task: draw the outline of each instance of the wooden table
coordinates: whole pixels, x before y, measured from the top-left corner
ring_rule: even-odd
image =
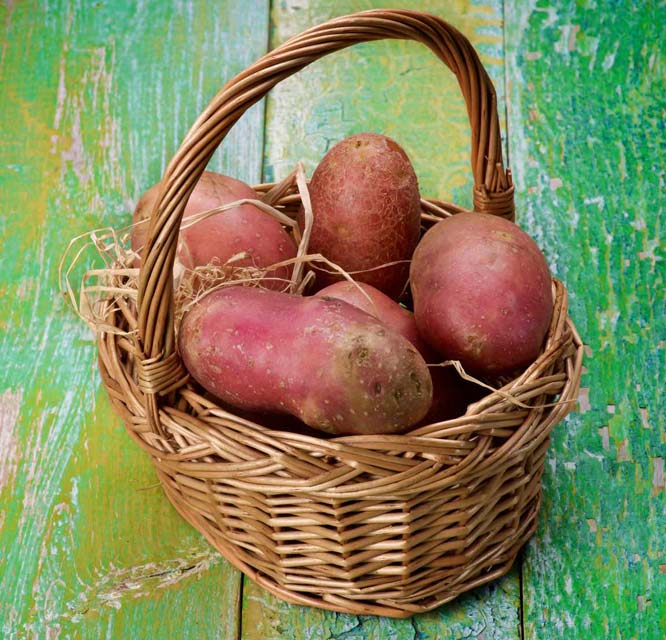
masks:
[[[0,368],[0,636],[4,638],[316,638],[653,639],[666,637],[666,300],[663,229],[666,206],[666,5],[662,2],[551,3],[513,0],[414,1],[232,0],[171,2],[20,0],[1,3],[0,264],[2,364]],[[342,615],[284,604],[243,578],[177,515],[164,496],[146,456],[130,440],[99,385],[93,336],[58,294],[57,266],[70,238],[95,228],[125,226],[139,194],[157,180],[195,117],[223,82],[290,35],[332,16],[367,8],[402,5],[438,13],[464,31],[478,48],[498,90],[507,152],[517,186],[518,220],[541,244],[555,273],[570,288],[572,316],[588,347],[578,411],[554,430],[544,481],[544,500],[538,531],[509,575],[430,614],[402,620]],[[429,52],[413,42],[379,42],[335,54],[285,82],[243,117],[216,155],[211,168],[251,182],[283,178],[299,159],[310,170],[333,142],[355,131],[376,130],[398,139],[414,160],[423,193],[470,205],[469,128],[455,80]]]

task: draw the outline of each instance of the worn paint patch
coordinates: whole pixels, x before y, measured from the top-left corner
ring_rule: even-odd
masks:
[[[155,591],[171,587],[188,578],[194,578],[221,563],[221,557],[212,548],[204,548],[186,558],[176,558],[158,563],[152,562],[129,567],[118,568],[112,565],[105,569],[96,570],[96,580],[90,584],[81,584],[79,593],[67,603],[68,616],[75,623],[81,620],[82,616],[109,606],[117,610],[121,608],[125,600],[152,596]]]
[[[11,484],[16,473],[20,452],[18,434],[18,418],[22,401],[22,390],[15,391],[7,390],[0,397],[0,497],[5,489],[10,492],[12,488]]]
[[[42,537],[49,527],[52,505],[78,435],[78,430],[70,426],[76,423],[75,416],[80,409],[75,403],[74,396],[70,391],[60,407],[44,407],[44,411],[40,416],[26,411],[32,429],[22,447],[20,468],[17,474],[16,483],[20,493],[20,507],[16,504],[12,505],[5,528],[7,536],[3,555],[6,571],[0,579],[6,605],[19,612],[24,605],[25,594],[33,593],[31,578],[38,571],[43,556],[40,552]],[[39,404],[40,397],[31,395],[32,405]]]
[[[664,468],[664,458],[660,457],[656,457],[652,459],[652,486],[653,488],[652,493],[653,497],[657,495],[666,488],[666,478]]]

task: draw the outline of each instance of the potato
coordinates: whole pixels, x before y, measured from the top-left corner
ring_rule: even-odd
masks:
[[[452,366],[435,366],[429,368],[433,385],[433,399],[430,409],[420,424],[428,424],[453,419],[465,414],[468,405],[479,400],[490,392],[486,389],[462,378]]]
[[[240,286],[231,286],[206,294],[185,313],[179,333],[179,351],[186,367],[196,381],[221,400],[242,410],[289,413],[310,426],[333,434],[362,434],[399,432],[414,424],[424,416],[431,404],[432,384],[425,361],[409,342],[368,314],[340,300],[301,296]]]
[[[511,374],[531,363],[539,354],[551,319],[553,304],[550,272],[544,256],[534,241],[514,223],[492,215],[479,213],[461,213],[439,222],[425,234],[414,254],[410,272],[410,280],[417,326],[422,337],[445,358],[459,360],[467,371],[490,376]]]
[[[363,283],[353,283],[345,280],[328,286],[316,293],[317,296],[339,299],[355,306],[375,317],[391,329],[404,337],[412,343],[426,360],[432,355],[432,350],[428,348],[419,335],[413,313],[399,304],[371,285]]]
[[[320,253],[350,273],[355,280],[370,284],[394,299],[398,299],[406,284],[409,268],[408,262],[418,241],[420,230],[420,198],[416,174],[406,154],[394,140],[378,134],[362,133],[345,139],[329,150],[313,173],[309,188],[313,212],[313,225],[309,245],[309,254]],[[341,279],[340,275],[327,273],[314,265],[316,276],[315,288],[319,289]],[[305,227],[304,212],[302,207],[297,220],[302,231]],[[376,268],[396,261],[401,263],[391,266]]]
[[[296,253],[296,244],[278,221],[251,204],[238,206],[200,221],[187,228],[182,228],[193,215],[242,199],[258,199],[258,195],[250,186],[236,179],[205,170],[187,202],[182,222],[178,250],[178,259],[188,270],[214,262],[220,266],[237,254],[245,252],[250,256],[234,262],[234,266],[249,266],[266,267],[294,257]],[[160,182],[149,189],[140,199],[134,213],[134,223],[149,218],[159,193]],[[268,271],[261,284],[269,288],[281,289],[291,276],[291,265]],[[147,241],[148,222],[134,227],[132,235],[132,249],[138,254]]]

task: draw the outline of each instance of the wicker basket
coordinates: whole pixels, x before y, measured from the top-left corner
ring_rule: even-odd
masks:
[[[472,46],[463,35],[439,18],[414,11],[377,10],[335,19],[290,39],[226,84],[196,121],[166,171],[163,191],[150,222],[150,235],[139,279],[138,304],[117,299],[107,302],[108,322],[135,337],[109,332],[99,335],[99,367],[111,400],[135,441],[150,455],[165,492],[179,513],[202,533],[232,563],[259,584],[286,601],[343,612],[403,617],[432,609],[465,591],[504,575],[534,530],[540,502],[541,478],[550,429],[567,414],[576,398],[581,369],[582,345],[568,317],[565,287],[554,279],[555,309],[542,355],[520,376],[476,403],[460,418],[419,428],[403,435],[323,438],[266,428],[231,414],[207,399],[187,376],[175,348],[172,273],[180,221],[186,201],[216,148],[240,116],[275,84],[323,55],[360,42],[386,38],[411,39],[425,44],[457,75],[471,121],[475,209],[512,218],[514,210],[510,173],[504,172],[495,91]],[[280,205],[288,209],[297,205],[298,195],[286,194]]]

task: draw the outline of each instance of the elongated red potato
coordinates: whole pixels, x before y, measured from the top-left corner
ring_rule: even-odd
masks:
[[[399,433],[419,421],[429,409],[432,397],[432,382],[425,362],[415,348],[405,339],[368,314],[340,300],[298,296],[255,288],[232,286],[209,293],[185,313],[179,333],[179,349],[185,365],[195,380],[222,401],[249,411],[289,413],[312,427],[334,434]]]
[[[459,360],[465,369],[473,373],[492,376],[510,374],[532,362],[539,355],[550,321],[553,307],[551,274],[544,256],[534,241],[514,223],[492,215],[479,213],[461,213],[440,221],[424,235],[413,256],[410,274],[410,282],[417,325],[422,337],[445,358]]]
[[[213,172],[205,171],[193,191],[186,205],[182,221],[178,249],[178,258],[187,269],[214,263],[221,266],[234,256],[246,252],[247,257],[233,262],[235,266],[253,266],[264,268],[294,257],[296,253],[295,243],[278,221],[252,204],[244,204],[216,214],[188,226],[193,215],[243,199],[258,199],[258,195],[250,186],[239,180]],[[160,182],[146,191],[139,201],[134,213],[133,222],[137,223],[148,218],[159,194]],[[282,289],[291,276],[292,266],[285,266],[268,272],[261,284],[269,288]],[[138,254],[147,241],[148,222],[134,226],[132,236],[132,247]]]
[[[397,300],[405,287],[408,276],[410,259],[420,234],[420,199],[417,178],[409,159],[402,148],[394,141],[380,134],[361,133],[345,139],[330,149],[314,171],[309,186],[313,212],[313,225],[308,250],[310,254],[320,253],[352,275],[355,280],[368,283]],[[341,275],[328,273],[315,266],[316,279],[315,288],[320,289],[342,279]],[[304,212],[302,208],[297,219],[301,230],[305,228]]]

